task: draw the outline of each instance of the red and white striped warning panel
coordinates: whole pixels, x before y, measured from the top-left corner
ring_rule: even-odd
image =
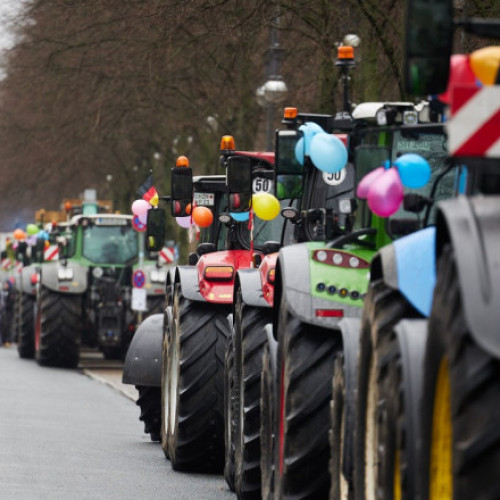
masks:
[[[11,267],[11,262],[10,258],[3,258],[5,259],[1,259],[1,265],[2,269],[7,270]]]
[[[167,263],[165,264],[173,263],[175,259],[175,251],[173,247],[163,247],[163,248],[159,253],[159,261],[162,263]]]
[[[449,141],[449,151],[452,156],[476,156],[494,158],[500,158],[500,86],[496,85],[478,87],[471,85],[462,85],[454,88],[451,109],[451,117],[447,125],[447,129]]]
[[[59,247],[56,245],[51,245],[45,249],[44,252],[44,260],[47,261],[58,260],[59,251]]]

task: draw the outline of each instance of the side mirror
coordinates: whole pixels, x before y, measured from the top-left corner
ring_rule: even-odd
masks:
[[[185,217],[191,215],[191,210],[193,198],[193,188],[192,171],[190,167],[173,167],[171,173],[172,199],[172,215],[175,217]]]
[[[299,130],[278,130],[276,136],[276,151],[275,155],[276,175],[304,175],[305,152],[305,149],[303,137],[303,132]]]
[[[407,91],[411,94],[416,95],[439,94],[446,90],[449,76],[450,58],[452,50],[453,25],[452,10],[453,4],[452,0],[434,0],[430,2],[426,0],[407,0],[406,25],[405,77]]]
[[[227,184],[229,199],[229,211],[236,213],[248,212],[251,206],[252,192],[252,171],[250,158],[234,156],[227,159]]]
[[[162,208],[151,208],[148,212],[146,234],[146,251],[158,251],[163,248],[166,236],[165,223],[165,210]]]

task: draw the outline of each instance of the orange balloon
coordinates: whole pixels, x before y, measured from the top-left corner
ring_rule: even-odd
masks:
[[[26,234],[23,230],[18,228],[13,233],[14,238],[19,241],[20,240],[22,240],[26,238]]]
[[[475,51],[470,54],[470,63],[472,70],[477,78],[485,85],[494,85],[500,64],[500,46],[490,46]]]
[[[192,218],[195,224],[201,227],[207,227],[211,225],[213,221],[213,215],[210,209],[202,206],[198,206],[193,209]]]

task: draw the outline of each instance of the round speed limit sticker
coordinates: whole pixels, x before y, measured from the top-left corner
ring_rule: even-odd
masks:
[[[252,184],[252,189],[253,193],[257,194],[258,193],[267,193],[272,192],[274,187],[273,183],[274,182],[270,179],[259,177],[253,179]]]
[[[339,171],[334,173],[329,173],[325,172],[322,174],[324,182],[328,184],[329,185],[335,186],[343,183],[346,178],[347,173],[345,168],[343,168]]]

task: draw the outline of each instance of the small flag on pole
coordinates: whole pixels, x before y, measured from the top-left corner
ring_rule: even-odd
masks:
[[[143,184],[142,184],[138,190],[138,194],[145,200],[149,202],[154,207],[158,206],[159,198],[156,189],[153,184],[153,177],[151,173]]]

